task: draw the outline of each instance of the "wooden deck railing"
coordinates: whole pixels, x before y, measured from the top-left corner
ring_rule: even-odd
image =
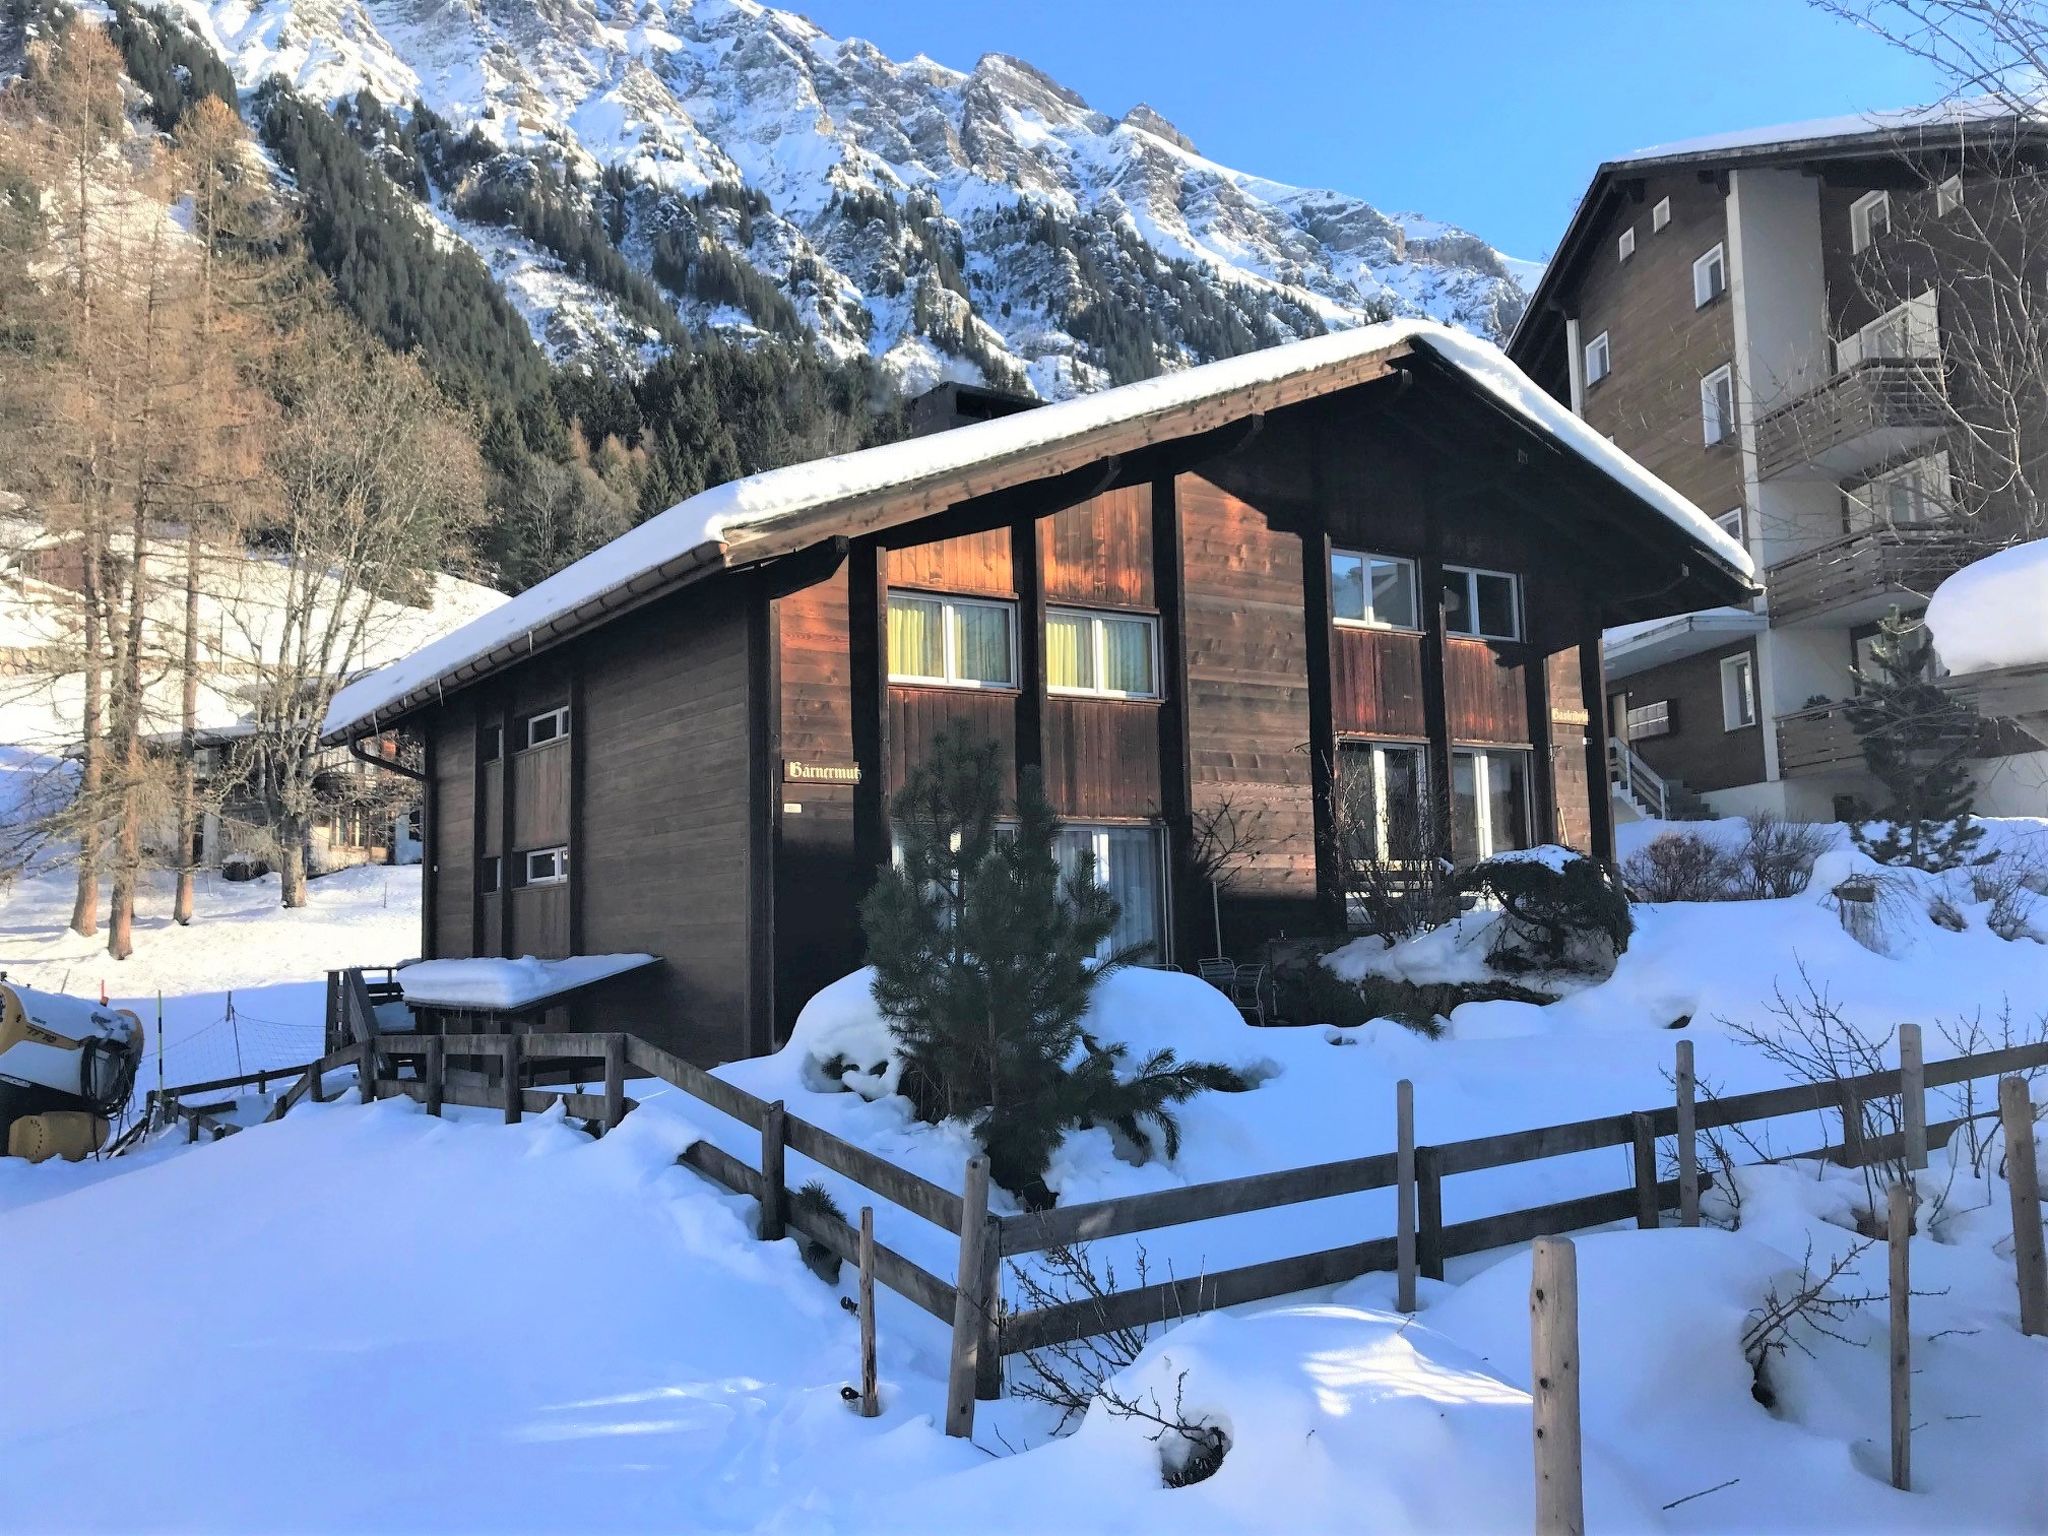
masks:
[[[1773,626],[1798,623],[1817,614],[1884,596],[1925,599],[1946,578],[1994,548],[1968,529],[1931,526],[1866,528],[1774,564],[1765,572]]]
[[[1864,466],[1858,444],[1891,441],[1904,431],[1934,432],[1945,420],[1942,367],[1938,358],[1871,358],[1840,371],[1810,391],[1764,414],[1756,426],[1756,444],[1759,474],[1766,479],[1814,465],[1840,475]]]
[[[361,1099],[408,1096],[436,1113],[449,1104],[501,1110],[508,1124],[556,1105],[600,1131],[614,1127],[636,1105],[623,1092],[629,1074],[658,1079],[761,1135],[757,1166],[704,1139],[689,1145],[678,1161],[761,1206],[760,1236],[777,1240],[791,1227],[851,1265],[861,1262],[857,1225],[789,1197],[784,1154],[792,1150],[958,1238],[958,1271],[950,1282],[895,1250],[874,1245],[872,1277],[953,1329],[946,1429],[955,1435],[971,1432],[975,1401],[1000,1395],[1001,1358],[1124,1328],[1167,1324],[1201,1312],[1335,1284],[1400,1263],[1403,1232],[1007,1314],[1000,1297],[1001,1264],[1045,1250],[1398,1186],[1404,1160],[1414,1167],[1413,1265],[1424,1275],[1441,1280],[1447,1259],[1630,1218],[1647,1227],[1681,1204],[1681,1181],[1658,1178],[1657,1142],[1678,1136],[1683,1112],[1698,1131],[1815,1113],[1838,1115],[1842,1140],[1793,1155],[1856,1165],[1899,1155],[1902,1135],[1867,1136],[1862,1107],[1873,1098],[1901,1097],[1900,1125],[1923,1123],[1925,1089],[2048,1067],[2048,1043],[1929,1062],[1910,1081],[1899,1069],[1697,1102],[1685,1097],[1648,1109],[1335,1161],[1003,1217],[988,1211],[985,1161],[969,1159],[962,1194],[946,1189],[633,1035],[528,1033],[491,1035],[388,1035],[338,1048],[309,1066],[272,1110],[275,1119],[306,1098],[323,1099],[325,1073],[355,1065]],[[1452,1223],[1443,1221],[1444,1181],[1489,1170],[1617,1147],[1630,1147],[1631,1180],[1615,1189]],[[600,1061],[601,1093],[526,1086],[530,1065]],[[1935,1145],[1973,1116],[1926,1126]],[[450,1061],[496,1063],[496,1074],[452,1069]],[[222,1080],[171,1091],[171,1096],[238,1084]]]

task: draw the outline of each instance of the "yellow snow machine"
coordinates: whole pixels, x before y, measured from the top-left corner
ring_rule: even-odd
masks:
[[[134,1012],[72,997],[41,992],[10,983],[0,973],[0,1138],[6,1154],[38,1162],[54,1156],[75,1162],[96,1153],[106,1141],[111,1120],[129,1101],[143,1049],[144,1028]]]

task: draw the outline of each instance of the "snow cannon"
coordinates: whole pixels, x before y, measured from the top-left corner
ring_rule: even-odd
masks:
[[[7,1155],[41,1161],[54,1156],[77,1162],[105,1143],[111,1118],[127,1103],[133,1088],[145,1037],[142,1022],[132,1011],[82,999],[37,991],[0,980],[0,1131]]]

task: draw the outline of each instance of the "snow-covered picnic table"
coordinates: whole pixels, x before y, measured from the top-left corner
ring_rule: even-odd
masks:
[[[406,1005],[413,1007],[496,1013],[525,1013],[549,1006],[589,987],[659,963],[659,957],[643,953],[573,956],[549,961],[535,957],[422,960],[394,973]]]

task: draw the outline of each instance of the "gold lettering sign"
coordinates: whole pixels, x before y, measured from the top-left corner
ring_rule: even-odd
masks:
[[[786,759],[784,766],[785,781],[848,784],[858,784],[862,778],[859,764],[815,764]]]
[[[1590,714],[1582,709],[1554,708],[1551,713],[1551,718],[1554,722],[1582,726],[1590,724]]]

